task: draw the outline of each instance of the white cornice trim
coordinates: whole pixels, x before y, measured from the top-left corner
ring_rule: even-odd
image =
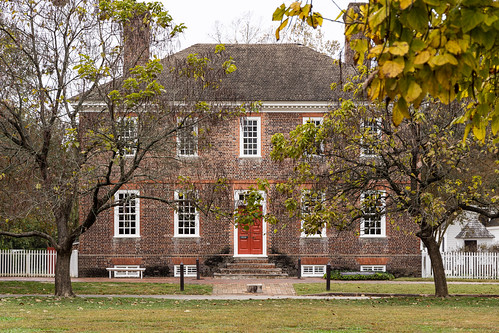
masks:
[[[283,113],[315,113],[326,112],[330,110],[332,106],[332,103],[327,101],[263,101],[259,112],[266,113],[271,113],[276,112]],[[100,112],[106,108],[106,104],[98,101],[83,102],[83,112]],[[237,101],[235,102],[227,102],[228,105],[239,105],[246,102]],[[184,103],[178,103],[178,105],[182,105]]]
[[[276,112],[283,112],[296,113],[298,112],[303,113],[310,112],[308,113],[321,112],[327,112],[330,108],[330,102],[322,101],[318,102],[308,101],[289,101],[291,102],[281,101],[278,102],[274,101],[266,101],[262,103],[261,112],[269,112],[267,113]]]

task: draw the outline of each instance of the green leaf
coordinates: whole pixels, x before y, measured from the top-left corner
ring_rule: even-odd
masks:
[[[274,21],[280,21],[282,20],[284,15],[286,11],[286,6],[283,4],[275,10],[273,14],[272,19]]]
[[[369,27],[374,30],[385,20],[388,15],[388,7],[381,7],[380,9],[369,16]]]
[[[410,48],[411,46],[412,51],[417,52],[419,52],[426,48],[426,43],[419,39],[412,39]]]
[[[499,114],[495,114],[492,118],[491,123],[491,128],[493,135],[497,135],[499,131]]]
[[[407,22],[407,26],[418,32],[423,32],[428,30],[428,13],[424,8],[418,7],[413,7],[408,13],[406,17]]]
[[[486,17],[484,14],[476,10],[464,9],[463,9],[461,13],[461,24],[463,32],[466,33],[468,32],[484,21]]]

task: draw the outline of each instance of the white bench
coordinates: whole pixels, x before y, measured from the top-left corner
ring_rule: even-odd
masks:
[[[143,272],[147,269],[146,268],[138,267],[111,267],[106,269],[109,273],[109,278],[113,277],[112,276],[112,272],[138,272],[140,273],[140,277],[142,280],[143,276]]]

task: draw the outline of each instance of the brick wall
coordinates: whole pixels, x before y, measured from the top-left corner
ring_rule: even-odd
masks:
[[[200,213],[199,237],[191,238],[174,237],[174,209],[166,204],[140,199],[140,238],[124,238],[114,237],[114,213],[113,208],[100,214],[95,225],[80,237],[79,256],[80,276],[106,275],[105,268],[118,264],[139,264],[147,269],[145,275],[173,275],[173,264],[191,264],[199,257],[203,272],[213,272],[215,266],[232,258],[234,251],[234,226],[229,221],[218,220],[213,216]],[[386,238],[358,238],[359,226],[355,226],[348,230],[327,230],[327,238],[300,238],[300,221],[282,215],[278,226],[267,225],[267,252],[271,260],[279,260],[289,266],[291,271],[296,270],[298,258],[302,258],[302,263],[319,264],[331,263],[334,268],[346,268],[358,270],[360,265],[383,263],[390,272],[406,275],[418,275],[420,270],[419,242],[413,234],[414,225],[404,220],[391,221],[387,218]],[[292,166],[291,162],[275,163],[269,159],[271,135],[281,132],[288,133],[301,123],[303,118],[317,115],[294,113],[261,113],[254,115],[262,118],[262,158],[239,158],[239,118],[234,118],[210,127],[207,141],[200,142],[200,156],[186,159],[173,166],[162,184],[153,184],[149,182],[127,185],[128,189],[139,189],[143,195],[168,197],[172,200],[177,186],[174,181],[178,175],[189,176],[195,183],[208,184],[221,176],[228,179],[230,186],[223,200],[229,208],[234,207],[233,190],[246,189],[255,184],[257,178],[266,178],[272,181],[286,180]],[[278,199],[267,204],[267,211],[276,213],[278,209]],[[87,202],[82,199],[80,213],[83,219]],[[273,199],[277,197],[276,193],[270,191],[269,196]]]

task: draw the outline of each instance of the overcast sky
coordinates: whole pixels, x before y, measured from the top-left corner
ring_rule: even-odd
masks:
[[[272,26],[275,28],[277,23],[271,21],[273,11],[283,3],[289,4],[294,1],[284,0],[161,0],[174,19],[176,23],[183,23],[188,27],[180,41],[181,45],[177,49],[183,49],[193,44],[200,43],[214,43],[215,41],[209,38],[209,34],[214,32],[215,21],[218,21],[225,26],[229,26],[232,21],[250,12],[253,18],[261,22],[262,27]],[[346,8],[349,2],[363,2],[354,0],[313,0],[313,9],[320,12],[325,18],[334,19],[337,17],[341,10]],[[322,28],[327,38],[337,40],[343,45],[344,40],[343,34],[344,25],[336,22],[330,22],[325,20]]]

